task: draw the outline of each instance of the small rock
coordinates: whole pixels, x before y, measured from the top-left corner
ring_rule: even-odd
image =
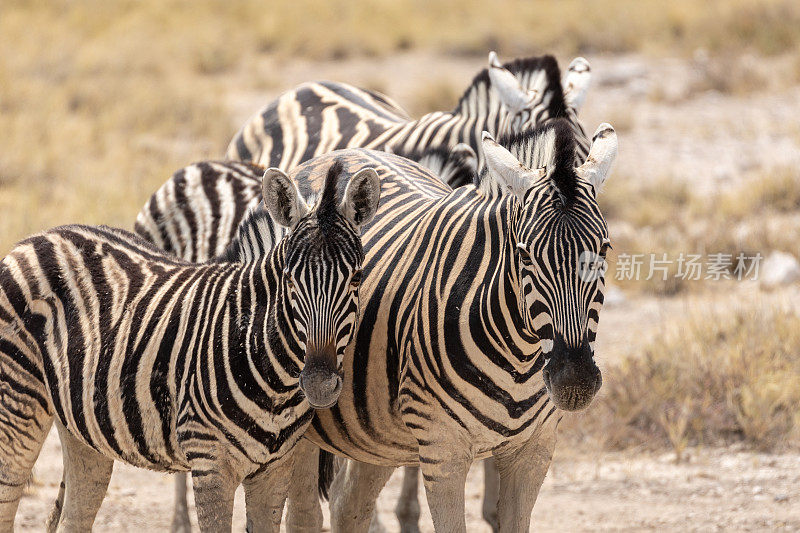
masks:
[[[773,288],[790,284],[800,279],[800,262],[792,255],[788,253],[779,251],[774,251],[763,262],[760,269],[759,278],[762,285],[767,288]]]
[[[774,501],[779,503],[786,502],[789,500],[789,496],[786,494],[778,494],[774,496]]]

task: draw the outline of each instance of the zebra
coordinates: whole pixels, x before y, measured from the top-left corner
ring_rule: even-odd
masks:
[[[453,188],[468,184],[483,165],[483,157],[479,149],[481,131],[496,135],[506,132],[519,132],[558,117],[568,118],[577,141],[576,163],[581,164],[588,154],[589,140],[576,116],[585,99],[591,77],[591,69],[587,59],[576,57],[570,64],[562,85],[560,70],[556,59],[549,55],[516,59],[502,66],[495,52],[490,52],[488,67],[476,75],[452,112],[432,112],[414,121],[392,100],[381,94],[342,83],[322,82],[305,83],[283,94],[253,115],[232,139],[225,154],[228,159],[278,167],[287,171],[314,157],[337,149],[361,147],[388,151],[425,164],[421,156],[437,148],[449,150],[460,144],[473,148],[476,165],[472,173],[444,177]]]
[[[245,213],[252,211],[261,200],[261,176],[265,169],[259,165],[230,161],[201,161],[180,169],[152,195],[138,215],[134,227],[135,233],[164,251],[190,262],[204,262],[224,252],[236,233],[237,225]],[[420,159],[440,177],[471,176],[475,169],[474,152],[466,145],[458,145],[448,152],[440,148],[432,149],[420,155]],[[191,531],[187,498],[187,474],[179,471],[175,481],[175,502],[172,530],[178,532]],[[285,235],[285,228],[271,225],[270,242],[277,242]]]
[[[22,240],[0,263],[0,531],[12,531],[18,502],[54,418],[62,442],[65,472],[47,530],[90,531],[110,479],[114,460],[160,471],[192,471],[200,528],[205,531],[231,530],[234,489],[242,483],[246,494],[248,530],[269,531],[279,525],[291,466],[291,449],[310,423],[314,410],[334,404],[342,388],[341,357],[356,327],[363,252],[359,234],[377,211],[381,185],[375,170],[366,166],[353,173],[340,195],[343,165],[337,159],[330,162],[318,201],[310,208],[293,179],[274,167],[264,172],[262,190],[264,207],[244,217],[234,238],[221,255],[203,263],[190,263],[165,253],[131,232],[104,226],[69,225],[55,228]],[[286,238],[273,243],[275,223],[292,229]]]
[[[610,246],[607,228],[595,200],[617,152],[616,133],[607,123],[597,128],[587,162],[574,168],[574,135],[565,119],[496,143],[487,132],[482,141],[487,167],[483,182],[498,180],[510,193],[488,194],[484,188],[434,189],[435,178],[412,164],[372,151],[347,163],[374,165],[381,176],[385,200],[364,236],[365,254],[362,317],[353,344],[345,351],[345,385],[336,407],[319,411],[305,436],[323,449],[351,459],[336,477],[330,490],[333,531],[367,531],[376,496],[396,466],[416,464],[421,468],[436,531],[464,531],[464,482],[472,460],[494,455],[500,471],[499,527],[501,531],[528,531],[531,510],[554,450],[556,427],[562,411],[585,409],[602,384],[601,375],[594,361],[594,343],[603,295],[603,259]],[[303,183],[319,174],[313,168],[333,155],[303,164],[292,173]],[[313,464],[298,457],[298,464]]]
[[[383,185],[382,205],[366,232],[362,316],[354,343],[345,353],[345,385],[338,404],[332,409],[319,411],[306,436],[325,449],[363,462],[350,462],[332,487],[332,515],[338,528],[364,529],[375,496],[394,466],[421,464],[437,530],[463,529],[463,486],[457,487],[472,460],[493,455],[500,465],[500,527],[505,530],[524,530],[554,447],[558,411],[586,407],[602,381],[593,361],[593,347],[603,295],[602,270],[586,279],[576,264],[584,254],[602,260],[610,245],[606,226],[595,201],[617,152],[616,134],[607,123],[597,128],[586,163],[574,167],[575,135],[567,119],[559,119],[495,143],[487,133],[482,141],[487,163],[479,185],[452,190],[415,163],[394,155],[366,150],[354,150],[346,165],[375,165]],[[316,497],[316,448],[299,443],[293,476],[288,521],[298,527],[318,528],[321,518]],[[311,160],[293,171],[303,189],[316,180],[321,166],[337,152]],[[463,457],[436,457],[437,451],[465,452]],[[467,432],[467,441],[441,442]],[[358,523],[346,522],[345,517],[358,517]],[[307,484],[294,487],[301,476]],[[463,361],[456,370],[451,362]],[[520,468],[507,467],[516,460]]]
[[[544,124],[556,117],[566,117],[573,130],[576,144],[575,164],[583,164],[588,153],[589,140],[577,118],[590,82],[591,68],[585,59],[577,58],[570,63],[563,84],[557,62],[552,56],[519,59],[503,66],[493,51],[489,56],[489,67],[478,74],[452,113],[432,113],[413,123],[398,105],[383,95],[346,85],[327,82],[303,85],[281,96],[251,118],[229,144],[227,157],[288,169],[304,159],[333,148],[359,145],[377,147],[399,153],[426,166],[453,188],[478,181],[476,169],[483,166],[476,139],[483,127],[496,131],[523,131],[533,124]],[[236,163],[214,162],[205,168],[187,167],[185,180],[177,175],[154,196],[155,201],[137,219],[136,231],[166,250],[188,259],[196,259],[192,248],[222,247],[231,231],[227,210],[246,211],[250,202],[257,202],[258,185],[255,178],[247,185],[229,177],[227,167]],[[416,494],[417,470],[406,472],[404,495],[398,505],[398,517],[403,524],[417,523],[418,513],[407,495]],[[496,523],[491,487],[487,487],[483,514],[490,523]],[[179,476],[177,482],[178,505],[185,509],[185,482]],[[188,514],[177,512],[176,523],[188,524]],[[487,478],[496,474],[490,460],[487,466]],[[450,149],[450,143],[459,140],[471,142],[472,146],[461,142]],[[197,202],[195,206],[182,206],[185,201]],[[205,214],[217,212],[212,219],[206,220]],[[497,186],[491,180],[484,186]]]

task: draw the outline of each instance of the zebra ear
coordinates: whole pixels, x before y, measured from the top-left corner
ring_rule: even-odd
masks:
[[[309,209],[302,197],[295,182],[281,170],[276,168],[270,168],[265,171],[262,182],[262,190],[263,202],[273,219],[279,224],[292,229],[301,218],[308,213]]]
[[[493,51],[489,53],[489,65],[488,72],[492,87],[497,93],[501,101],[506,108],[509,114],[514,115],[532,106],[536,99],[538,93],[533,90],[526,90],[512,73],[502,66],[495,52]]]
[[[346,187],[343,200],[339,208],[343,216],[359,231],[373,218],[378,208],[380,196],[380,178],[374,168],[364,168],[352,176]]]
[[[516,157],[505,148],[497,143],[488,132],[484,131],[482,137],[482,147],[488,169],[493,179],[512,191],[522,201],[526,192],[534,183],[538,179],[544,176],[544,169],[531,170],[518,161]]]
[[[584,57],[576,57],[569,65],[567,74],[562,82],[563,86],[565,103],[577,113],[580,109],[585,101],[591,79],[591,68],[589,63]]]
[[[616,133],[612,126],[604,122],[598,127],[593,136],[591,148],[587,158],[586,162],[576,169],[578,174],[592,184],[596,193],[600,191],[607,178],[612,165],[616,157],[618,149],[618,142]]]

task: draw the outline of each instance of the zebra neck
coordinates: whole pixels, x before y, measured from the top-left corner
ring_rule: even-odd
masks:
[[[527,311],[519,275],[516,234],[517,216],[520,205],[511,195],[499,195],[488,198],[489,206],[495,206],[506,216],[497,217],[492,220],[498,226],[493,234],[498,236],[498,241],[489,245],[499,252],[496,259],[487,271],[495,273],[493,277],[487,277],[483,286],[486,296],[483,300],[483,312],[493,314],[496,318],[495,326],[505,328],[502,338],[507,347],[507,358],[517,375],[527,375],[537,372],[541,363],[541,351],[538,337],[529,329],[525,316]],[[496,302],[504,302],[506,311],[497,317]]]
[[[233,335],[229,353],[232,369],[238,365],[255,370],[260,379],[256,380],[260,388],[275,400],[280,401],[282,396],[290,397],[296,394],[296,387],[302,359],[302,351],[297,341],[297,335],[287,306],[288,298],[282,282],[284,263],[284,247],[280,243],[264,257],[244,267],[246,273],[232,298],[232,314],[238,327],[237,334]]]
[[[459,272],[456,283],[474,283],[474,291],[468,291],[464,300],[453,298],[440,317],[452,331],[447,335],[465,340],[466,352],[477,357],[487,357],[516,380],[521,376],[533,375],[538,368],[540,352],[538,338],[526,327],[516,254],[515,229],[515,218],[519,205],[508,194],[490,198],[472,186],[465,186],[454,191],[443,201],[442,210],[428,223],[440,227],[444,220],[457,219],[460,210],[464,217],[458,226],[464,230],[447,241],[458,240],[459,246],[447,253],[443,250],[435,252],[452,266],[446,268]]]
[[[485,130],[496,136],[500,128],[501,116],[487,112],[485,103],[476,107],[476,114],[463,114],[457,110],[453,113],[445,112],[435,112],[425,115],[419,119],[397,127],[392,133],[392,138],[386,140],[386,149],[396,154],[413,160],[417,160],[433,148],[446,147],[453,147],[457,144],[464,143],[476,150],[481,133]],[[481,151],[477,150],[480,158]]]

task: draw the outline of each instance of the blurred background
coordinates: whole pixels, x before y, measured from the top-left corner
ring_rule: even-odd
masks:
[[[594,80],[580,118],[589,132],[606,120],[619,132],[620,154],[601,201],[615,247],[609,262],[607,304],[601,315],[597,353],[606,380],[600,396],[586,412],[565,417],[556,456],[533,515],[539,530],[800,530],[800,184],[800,4],[795,0],[560,1],[382,0],[367,2],[291,1],[124,1],[3,0],[0,9],[0,246],[3,256],[16,241],[36,231],[67,222],[100,223],[129,228],[145,200],[177,169],[199,159],[221,158],[230,138],[253,112],[301,81],[324,79],[347,82],[386,93],[413,115],[452,108],[492,49],[503,59],[553,53],[563,68],[578,54],[590,60]],[[160,529],[169,526],[172,484],[169,477],[118,466],[96,525],[96,530]],[[21,530],[41,530],[60,477],[61,462],[57,439],[49,440],[17,518]],[[470,531],[489,530],[480,520],[481,468],[475,468],[467,491]],[[395,476],[378,503],[388,529],[397,528],[391,513],[399,483]],[[702,266],[698,280],[685,271],[690,255]]]

